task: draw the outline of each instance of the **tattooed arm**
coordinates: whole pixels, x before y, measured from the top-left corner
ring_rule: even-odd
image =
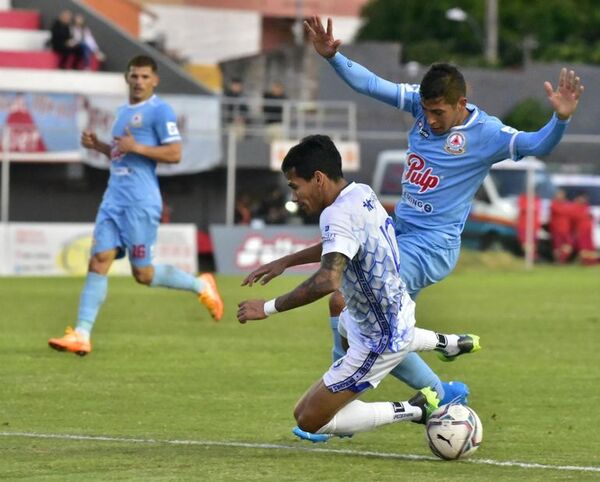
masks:
[[[320,269],[289,293],[280,296],[275,299],[275,308],[277,312],[290,310],[297,307],[309,304],[331,293],[339,288],[344,269],[348,262],[348,258],[340,253],[332,252],[322,256]],[[240,303],[237,316],[239,321],[243,323],[249,320],[265,319],[267,316],[264,311],[265,300],[247,300]]]

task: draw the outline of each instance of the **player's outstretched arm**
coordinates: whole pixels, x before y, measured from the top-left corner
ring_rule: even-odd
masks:
[[[322,243],[318,244],[283,257],[266,264],[262,265],[246,276],[242,282],[241,286],[251,286],[256,282],[260,281],[261,286],[267,283],[272,279],[282,274],[287,268],[300,265],[319,262],[322,250]]]
[[[99,140],[95,133],[87,130],[84,130],[81,135],[81,145],[87,149],[92,149],[105,155],[110,159],[110,145],[103,142]]]
[[[563,68],[560,73],[557,89],[555,91],[550,82],[545,82],[544,87],[555,113],[548,123],[539,130],[534,132],[518,132],[515,143],[516,152],[521,156],[531,155],[542,156],[549,154],[560,141],[566,129],[568,121],[575,111],[584,88],[579,77],[573,72]]]
[[[570,118],[577,108],[580,97],[584,90],[580,77],[572,70],[568,71],[564,67],[560,72],[556,91],[550,82],[546,81],[544,86],[548,99],[554,110],[557,116],[561,120],[566,120]]]
[[[276,298],[273,304],[274,312],[278,312],[290,310],[297,307],[309,304],[329,294],[338,289],[341,283],[342,275],[349,259],[340,253],[332,252],[323,256],[319,270],[289,293]],[[238,320],[242,324],[250,320],[258,320],[266,318],[270,313],[265,313],[265,300],[247,300],[239,303],[237,316]]]
[[[314,16],[305,21],[305,26],[316,51],[322,56],[327,59],[339,76],[353,89],[358,92],[369,96],[398,108],[399,88],[397,84],[381,78],[358,63],[350,61],[341,54],[336,55],[342,40],[336,40],[333,36],[331,18],[327,22],[327,31],[323,26],[320,17]]]
[[[325,58],[330,58],[334,56],[342,42],[342,41],[333,37],[333,29],[331,17],[327,19],[327,29],[324,28],[320,17],[316,16],[313,16],[304,21],[305,28],[316,51]]]

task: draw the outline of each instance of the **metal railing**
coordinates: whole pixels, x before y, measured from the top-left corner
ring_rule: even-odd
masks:
[[[298,139],[310,134],[318,133],[327,135],[340,140],[355,140],[357,135],[356,106],[353,102],[341,101],[305,101],[265,99],[257,97],[221,97],[221,112],[223,129],[227,130],[229,126],[235,125],[241,137],[262,137],[272,140],[275,130],[281,139]]]

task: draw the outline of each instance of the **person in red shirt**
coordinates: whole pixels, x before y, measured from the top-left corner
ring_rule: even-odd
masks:
[[[519,211],[517,223],[517,233],[520,244],[524,253],[526,252],[527,242],[527,220],[529,209],[529,203],[527,193],[522,193],[518,199],[518,205]],[[541,228],[540,212],[541,212],[541,198],[536,194],[533,200],[533,247],[532,247],[535,259],[537,256],[537,249],[538,233]]]
[[[564,190],[558,189],[551,204],[550,211],[550,216],[549,229],[552,241],[554,260],[558,263],[566,263],[570,258],[574,250],[574,237],[571,225],[571,221],[573,210],[573,203],[568,200]]]
[[[575,242],[577,251],[578,251],[580,260],[583,265],[593,265],[599,263],[598,255],[593,242],[593,218],[589,206],[587,194],[583,193],[575,198],[573,203],[572,228],[575,235]]]

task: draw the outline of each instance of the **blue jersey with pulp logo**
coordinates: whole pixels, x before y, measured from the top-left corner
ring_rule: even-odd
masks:
[[[401,99],[399,107],[415,116],[415,122],[409,133],[407,159],[402,180],[402,200],[395,207],[396,218],[402,220],[405,230],[415,226],[422,230],[434,230],[447,240],[447,244],[458,243],[474,196],[493,163],[509,158],[516,160],[521,157],[514,151],[514,139],[518,131],[501,123],[497,118],[488,115],[472,104],[467,105],[469,115],[463,125],[455,126],[442,135],[435,135],[429,128],[422,109],[418,85],[400,84]]]
[[[455,126],[442,135],[436,135],[431,131],[423,112],[418,85],[391,82],[381,78],[337,52],[329,61],[336,71],[353,89],[412,114],[416,121],[409,133],[407,165],[403,174],[403,195],[395,210],[397,221],[397,231],[403,233],[418,231],[427,235],[432,244],[444,247],[456,247],[460,245],[460,236],[470,209],[472,199],[493,163],[509,158],[517,160],[526,155],[547,155],[560,140],[568,122],[558,120],[555,114],[543,128],[535,132],[522,132],[505,125],[497,117],[490,116],[472,104],[466,104],[469,114],[463,125]]]
[[[181,142],[174,111],[169,105],[157,96],[154,95],[146,101],[136,104],[129,104],[122,106],[118,109],[112,130],[110,179],[102,202],[118,206],[127,206],[142,203],[148,206],[158,206],[162,204],[156,172],[156,161],[147,157],[132,153],[124,154],[118,151],[114,138],[125,136],[127,127],[137,143],[149,146],[159,146],[165,144]]]

